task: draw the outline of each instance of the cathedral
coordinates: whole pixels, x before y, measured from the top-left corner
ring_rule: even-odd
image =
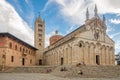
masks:
[[[48,47],[44,48],[45,39],[45,23],[40,17],[40,16],[36,19],[35,24],[35,38],[34,36],[35,43],[35,47],[38,49],[36,53],[36,64],[39,65],[74,65],[78,64],[93,65],[115,65],[114,56],[115,47],[115,43],[106,33],[107,27],[105,21],[106,20],[104,16],[103,17],[101,20],[99,16],[98,17],[98,13],[97,6],[95,6],[94,12],[94,16],[91,18],[89,18],[89,12],[87,8],[86,13],[86,17],[85,24],[84,24],[72,32],[64,36],[58,34],[58,31],[55,32],[55,35],[51,36],[50,40],[50,44]]]

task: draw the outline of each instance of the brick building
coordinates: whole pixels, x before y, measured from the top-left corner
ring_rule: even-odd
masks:
[[[35,54],[37,49],[23,41],[17,38],[11,34],[9,33],[0,33],[0,65],[4,65],[3,64],[6,66],[30,66],[35,65]]]

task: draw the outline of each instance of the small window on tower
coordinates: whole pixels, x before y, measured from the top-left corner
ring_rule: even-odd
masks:
[[[42,27],[42,25],[40,24],[37,25],[40,27]]]
[[[42,32],[42,29],[39,29],[37,30]]]
[[[39,39],[39,41],[42,41],[42,39]]]
[[[39,34],[40,38],[42,35],[43,34]]]

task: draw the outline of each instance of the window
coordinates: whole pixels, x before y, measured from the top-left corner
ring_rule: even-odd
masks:
[[[22,51],[21,47],[20,46],[20,51]]]
[[[14,62],[14,56],[11,56],[11,62]]]
[[[15,50],[17,50],[17,45],[15,45]]]
[[[29,49],[29,53],[30,55],[30,51]]]
[[[30,64],[32,64],[32,58],[30,61]]]
[[[23,47],[23,54],[25,50],[24,49]]]
[[[39,39],[39,41],[42,41],[42,39]]]
[[[42,35],[43,34],[39,34],[40,38]]]
[[[39,29],[37,30],[42,32],[42,29]]]
[[[40,27],[42,27],[42,25],[40,24],[37,25]]]
[[[82,46],[81,42],[79,45],[80,49]]]
[[[41,46],[41,43],[38,44]]]
[[[7,57],[5,55],[1,55],[3,56],[1,57],[5,59]]]
[[[27,48],[26,50],[26,54],[28,52]]]
[[[12,48],[12,43],[9,43],[9,47]]]

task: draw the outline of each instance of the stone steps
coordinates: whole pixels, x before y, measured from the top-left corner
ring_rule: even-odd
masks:
[[[120,76],[120,66],[80,66],[76,67],[76,66],[67,65],[67,66],[40,66],[24,67],[16,67],[6,68],[8,69],[3,72],[6,73],[51,73],[49,74],[61,77],[71,77],[69,78],[77,77],[81,77],[85,78],[83,77],[99,78],[97,77],[103,78],[101,77],[105,78],[109,78],[116,77]],[[66,71],[60,71],[63,67],[67,68],[66,69]],[[84,73],[82,75],[78,73],[81,71]]]
[[[33,66],[31,67],[12,67],[4,71],[4,73],[48,73],[52,71],[52,70],[56,68],[56,66]]]
[[[61,67],[56,68],[52,73],[54,75],[62,77],[106,77],[110,78],[111,77],[115,77],[120,76],[120,66],[78,66],[80,67],[72,66],[63,66],[68,70],[66,71],[60,71]],[[84,73],[82,75],[78,73],[82,71]]]
[[[4,72],[1,70],[3,70],[3,66],[1,64],[0,67],[0,72]],[[5,67],[4,70],[8,70],[9,68],[10,67]]]

